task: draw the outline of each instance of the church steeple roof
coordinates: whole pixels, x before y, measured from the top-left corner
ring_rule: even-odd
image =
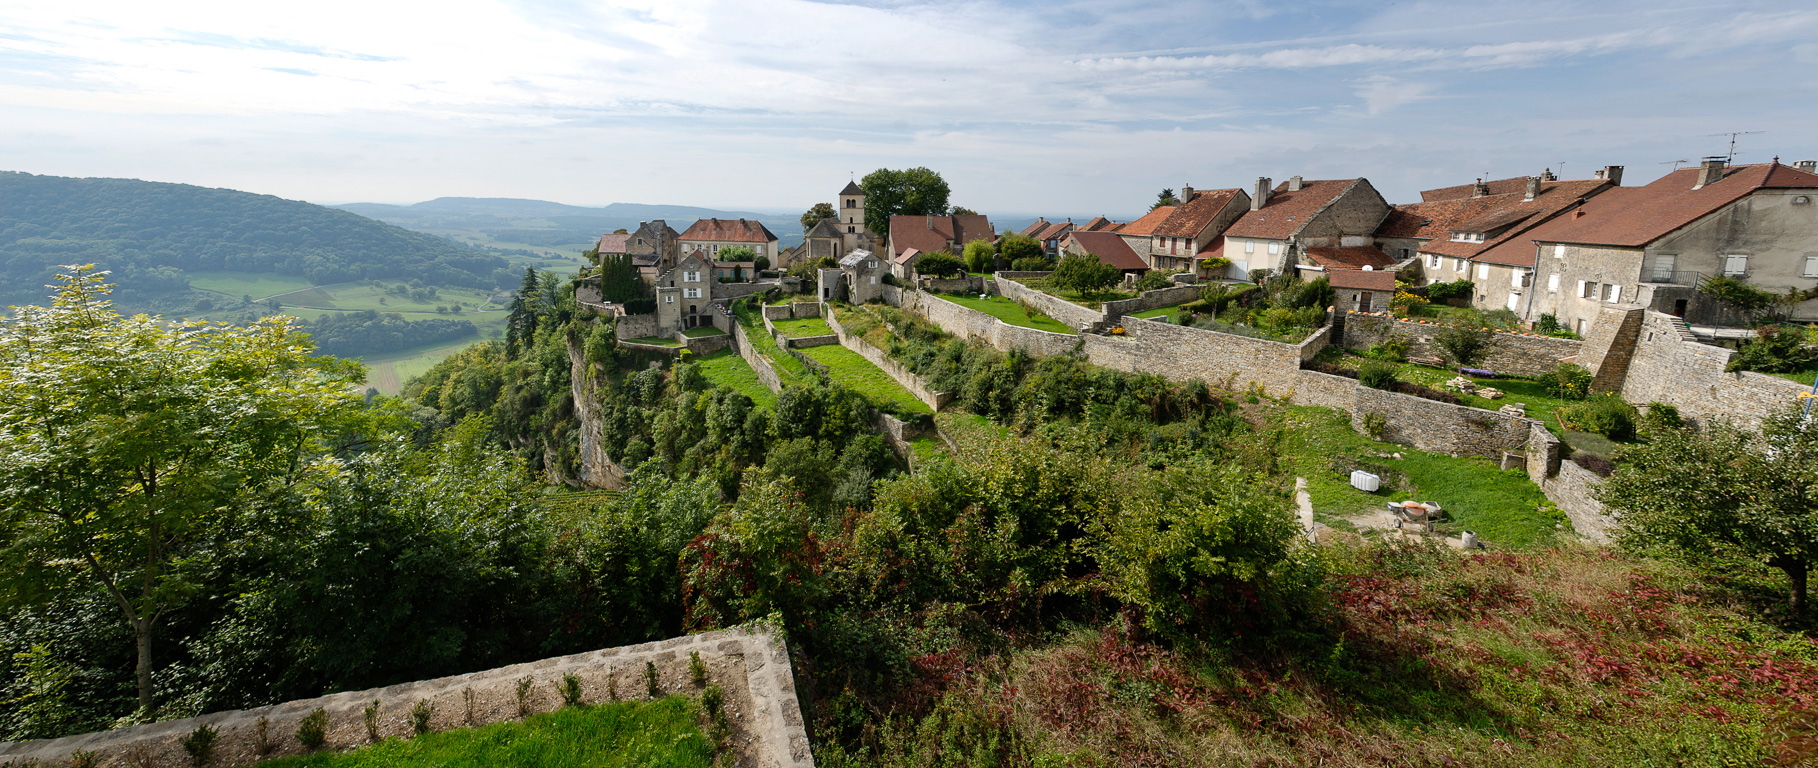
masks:
[[[848,185],[838,194],[843,195],[863,195],[865,194],[861,188],[853,181],[849,181]]]

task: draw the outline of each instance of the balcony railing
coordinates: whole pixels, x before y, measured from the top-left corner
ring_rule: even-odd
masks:
[[[1647,269],[1642,271],[1641,278],[1643,283],[1695,286],[1699,284],[1703,276],[1701,272],[1691,271],[1680,271]]]

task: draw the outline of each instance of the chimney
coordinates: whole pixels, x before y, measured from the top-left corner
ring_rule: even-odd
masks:
[[[1697,177],[1697,182],[1693,188],[1694,190],[1699,189],[1722,178],[1726,164],[1726,158],[1716,157],[1714,158],[1707,158],[1702,161]]]
[[[1179,197],[1182,203],[1191,202],[1195,190],[1189,185],[1183,185],[1181,193]]]
[[[926,218],[926,223],[927,229],[932,230],[933,228],[932,220],[932,216],[930,213]]]
[[[1478,178],[1475,183],[1473,189],[1473,197],[1482,197],[1489,195],[1489,189],[1488,185],[1484,183],[1482,179]]]
[[[1542,179],[1544,181],[1554,181],[1558,179],[1549,168],[1543,170]]]
[[[1532,201],[1538,196],[1542,182],[1539,177],[1527,177],[1526,181],[1525,190],[1524,202]]]
[[[1295,175],[1288,180],[1286,191],[1292,192],[1301,190],[1303,186],[1303,180],[1301,176]]]
[[[1267,203],[1272,191],[1272,180],[1267,177],[1259,177],[1256,182],[1251,201],[1251,211],[1261,210]]]
[[[1818,173],[1818,161],[1809,160],[1797,161],[1793,166],[1798,170],[1810,173]]]
[[[1594,173],[1594,178],[1600,180],[1605,180],[1616,186],[1620,186],[1624,167],[1622,166],[1606,166]]]

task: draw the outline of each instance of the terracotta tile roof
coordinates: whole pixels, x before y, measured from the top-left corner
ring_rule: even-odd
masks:
[[[779,239],[761,223],[754,220],[739,219],[735,220],[722,220],[715,218],[698,220],[677,238],[681,240],[765,243]]]
[[[1337,269],[1328,271],[1327,275],[1331,287],[1356,290],[1390,292],[1395,290],[1395,272],[1383,270]]]
[[[1111,223],[1105,216],[1097,216],[1090,220],[1084,225],[1079,226],[1078,228],[1087,231],[1100,231],[1108,227]]]
[[[1149,265],[1131,249],[1117,233],[1076,230],[1069,232],[1069,236],[1075,247],[1071,251],[1087,253],[1097,256],[1100,262],[1125,270],[1149,269]]]
[[[890,249],[900,253],[911,247],[926,252],[964,249],[964,245],[975,240],[995,242],[996,236],[986,216],[978,214],[952,216],[900,215],[892,216],[890,222]]]
[[[604,254],[621,254],[627,252],[631,234],[615,234],[609,233],[601,236],[598,245],[598,252]]]
[[[1423,202],[1430,202],[1446,200],[1467,199],[1475,195],[1475,181],[1474,183],[1429,190],[1425,190],[1421,192]],[[1525,194],[1526,176],[1515,177],[1487,182],[1488,195],[1515,194]]]
[[[1051,223],[1038,234],[1034,236],[1036,239],[1045,241],[1052,239],[1057,239],[1066,233],[1075,229],[1075,226],[1069,222],[1061,222],[1057,223]]]
[[[1312,262],[1328,269],[1335,270],[1357,269],[1367,265],[1379,270],[1394,263],[1394,260],[1375,246],[1355,246],[1353,247],[1309,247],[1305,249],[1306,254]]]
[[[1469,259],[1496,247],[1575,205],[1579,200],[1602,194],[1616,188],[1604,179],[1543,182],[1534,200],[1525,201],[1525,186],[1518,192],[1419,204],[1414,206],[1442,217],[1421,231],[1431,234],[1431,240],[1420,247],[1421,253]],[[1483,242],[1451,241],[1453,231],[1495,233]]]
[[[1136,220],[1125,225],[1119,230],[1119,234],[1130,236],[1152,236],[1156,230],[1178,207],[1171,205],[1158,207]]]
[[[1818,189],[1818,176],[1776,163],[1729,167],[1724,177],[1700,189],[1692,190],[1701,168],[1689,168],[1675,171],[1643,187],[1615,188],[1589,198],[1583,206],[1524,232],[1521,237],[1508,239],[1481,253],[1478,260],[1500,264],[1520,265],[1533,264],[1536,242],[1563,242],[1640,248],[1732,203],[1759,189],[1774,188]]]
[[[1039,219],[1032,223],[1018,233],[1024,236],[1035,237],[1050,225],[1043,219]]]
[[[1225,241],[1223,237],[1215,237],[1203,248],[1196,255],[1197,258],[1204,259],[1219,258],[1223,257]]]
[[[1457,224],[1453,227],[1454,231],[1473,233],[1498,234],[1509,227],[1516,225],[1540,212],[1539,207],[1518,207],[1490,211]]]
[[[862,189],[857,185],[855,181],[849,181],[848,185],[841,190],[840,195],[863,195],[864,193]]]
[[[1287,182],[1279,183],[1262,209],[1247,212],[1227,229],[1224,234],[1230,236],[1281,240],[1291,236],[1306,224],[1312,216],[1359,183],[1362,179],[1304,181],[1302,189],[1292,192],[1287,191]]]
[[[1153,231],[1154,235],[1174,237],[1197,237],[1234,198],[1243,193],[1238,188],[1195,191],[1191,199],[1177,206],[1173,214],[1169,216]]]
[[[905,265],[910,264],[921,256],[922,252],[915,248],[911,247],[903,251],[893,259],[894,263]]]
[[[836,219],[830,218],[820,221],[803,236],[807,238],[840,238],[844,236]]]

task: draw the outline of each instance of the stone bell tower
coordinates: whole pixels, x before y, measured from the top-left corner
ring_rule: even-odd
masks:
[[[837,211],[838,225],[843,238],[843,253],[856,249],[870,249],[876,236],[865,227],[865,193],[856,183],[850,181],[840,193]]]

